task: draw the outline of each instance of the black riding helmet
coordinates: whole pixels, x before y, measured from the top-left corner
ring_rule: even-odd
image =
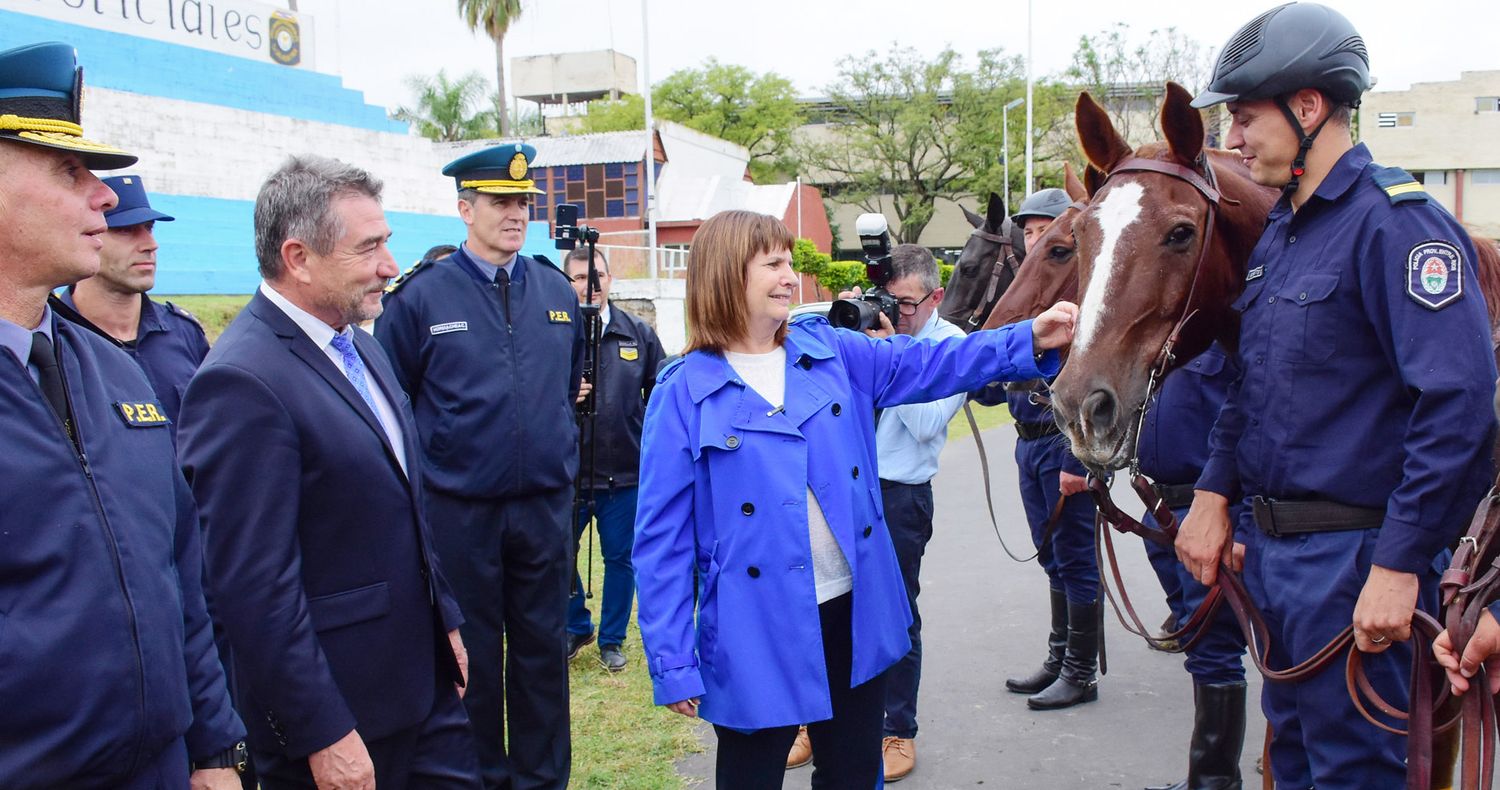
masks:
[[[1283,97],[1302,89],[1317,89],[1334,102],[1357,108],[1363,93],[1372,86],[1365,42],[1351,23],[1336,10],[1314,3],[1287,3],[1263,13],[1239,29],[1220,52],[1209,86],[1192,101],[1192,107],[1203,108],[1230,101],[1274,99],[1301,139],[1301,147],[1292,167],[1293,177],[1285,191],[1294,192],[1305,165],[1305,156],[1323,125],[1306,135]]]
[[[1049,219],[1055,219],[1059,216],[1071,205],[1072,201],[1064,190],[1057,188],[1048,188],[1034,192],[1023,201],[1018,210],[1012,217],[1013,221],[1019,225],[1024,225],[1025,220],[1030,217],[1043,217]]]

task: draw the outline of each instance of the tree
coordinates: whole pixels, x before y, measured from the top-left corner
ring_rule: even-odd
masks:
[[[504,99],[505,95],[505,63],[503,40],[510,26],[522,13],[520,0],[457,0],[459,13],[471,30],[482,31],[494,41],[496,54],[497,98],[495,113],[499,121],[499,132],[501,137],[510,137],[510,122]]]
[[[672,121],[743,146],[750,151],[752,178],[761,181],[784,178],[796,170],[788,158],[793,133],[803,120],[792,82],[772,72],[758,75],[743,66],[722,64],[711,58],[703,68],[678,70],[652,87],[653,112],[657,118]],[[644,129],[644,101],[636,95],[617,101],[592,101],[580,128],[587,133]]]
[[[495,129],[494,111],[474,108],[485,101],[488,85],[479,72],[472,72],[451,81],[442,69],[432,77],[412,76],[406,80],[416,97],[414,105],[398,107],[391,115],[394,119],[414,125],[422,136],[435,141],[452,141],[481,138],[493,136]]]
[[[1132,46],[1129,24],[1116,23],[1098,34],[1082,36],[1066,76],[1078,88],[1087,90],[1108,112],[1117,130],[1133,145],[1155,139],[1157,122],[1166,82],[1175,81],[1195,93],[1205,84],[1213,64],[1210,50],[1173,27],[1152,30],[1144,42]]]
[[[827,88],[828,104],[819,111],[818,125],[800,136],[795,152],[812,181],[824,186],[832,199],[874,212],[894,213],[893,237],[899,242],[916,242],[932,218],[939,198],[956,198],[1001,186],[1001,107],[1024,92],[1022,61],[996,50],[980,52],[976,67],[967,69],[961,56],[949,48],[927,59],[911,47],[847,58],[840,62],[838,81]],[[1043,135],[1065,123],[1066,87],[1045,81],[1036,87],[1035,125]],[[1023,131],[1011,135],[1012,149],[1024,150]],[[1020,117],[1011,125],[1024,130],[1024,113],[1012,113]],[[1019,167],[1010,169],[1017,178],[1025,178]]]

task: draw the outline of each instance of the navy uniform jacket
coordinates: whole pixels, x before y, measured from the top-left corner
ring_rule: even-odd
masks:
[[[146,373],[175,432],[182,399],[189,381],[210,350],[204,330],[198,320],[185,310],[169,302],[159,303],[141,294],[142,307],[136,339],[133,343],[122,344],[123,349],[134,358]],[[76,310],[72,297],[73,288],[69,288],[59,298]]]
[[[641,441],[646,405],[665,354],[657,334],[643,321],[615,305],[609,305],[610,322],[601,333],[600,356],[597,367],[595,396],[598,437],[594,450],[595,464],[594,487],[600,489],[634,486],[638,484]],[[585,442],[588,433],[585,422]]]
[[[1243,373],[1230,393],[1211,438],[1211,456],[1197,487],[1231,497],[1260,495],[1288,500],[1319,499],[1386,512],[1372,562],[1395,571],[1420,572],[1463,529],[1492,476],[1489,452],[1495,429],[1492,408],[1496,374],[1485,304],[1475,277],[1473,247],[1458,223],[1403,173],[1376,166],[1362,143],[1343,155],[1304,207],[1293,213],[1285,199],[1274,208],[1249,263],[1246,290],[1234,306],[1243,313],[1239,357]],[[1393,173],[1411,183],[1410,188],[1385,191]]]
[[[1239,372],[1236,362],[1216,343],[1207,350],[1168,375],[1162,382],[1156,401],[1147,412],[1137,448],[1141,471],[1158,484],[1177,485],[1194,483],[1200,476],[1209,456],[1209,436],[1231,384]]]
[[[187,390],[179,435],[180,457],[202,515],[211,601],[230,643],[236,703],[246,720],[253,749],[299,758],[330,745],[355,728],[367,742],[422,722],[431,711],[438,678],[458,682],[458,671],[445,633],[461,624],[457,607],[437,566],[423,514],[420,463],[408,403],[374,338],[357,329],[353,333],[372,388],[378,386],[402,419],[410,478],[408,482],[376,417],[334,362],[275,304],[258,292],[219,340]]]
[[[185,733],[189,755],[202,758],[230,748],[245,731],[230,705],[201,589],[202,553],[194,502],[177,468],[167,422],[144,374],[125,354],[88,330],[60,319],[52,325],[84,461],[53,416],[38,386],[16,356],[0,349],[0,434],[6,438],[0,471],[7,495],[0,517],[0,784],[7,788],[113,786],[137,771]]]
[[[1013,388],[1007,388],[1002,382],[994,382],[971,394],[971,399],[988,406],[998,405],[1003,400],[1007,405],[1011,415],[1017,423],[1044,424],[1055,422],[1052,407],[1031,401],[1034,392],[1041,398],[1050,398],[1050,391],[1045,382],[1038,381],[1020,384]],[[1069,449],[1066,440],[1054,436],[1046,438],[1050,445],[1055,445],[1062,454],[1062,470],[1078,476],[1086,476],[1088,471]]]
[[[582,330],[576,295],[564,273],[552,266],[518,254],[512,269],[510,290],[511,322],[507,325],[499,290],[461,248],[448,259],[422,265],[405,276],[385,298],[385,312],[376,323],[375,334],[389,355],[403,388],[410,393],[423,446],[428,485],[447,494],[472,498],[499,498],[528,495],[573,485],[578,465],[578,430],[574,408],[582,371]]]

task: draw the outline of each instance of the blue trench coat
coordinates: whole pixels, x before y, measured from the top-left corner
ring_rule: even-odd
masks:
[[[994,380],[1023,380],[1053,376],[1059,368],[1056,351],[1034,358],[1030,321],[940,342],[904,336],[883,340],[831,327],[822,316],[794,321],[786,338],[787,366],[784,410],[775,410],[745,384],[719,353],[692,352],[662,370],[645,421],[640,490],[633,557],[639,588],[639,621],[657,705],[701,696],[700,716],[718,725],[746,730],[823,720],[832,717],[808,532],[807,489],[814,491],[853,574],[853,677],[832,679],[851,688],[876,677],[908,651],[909,608],[895,553],[884,521],[876,464],[874,408],[929,401],[978,388]],[[701,585],[695,624],[694,566]]]

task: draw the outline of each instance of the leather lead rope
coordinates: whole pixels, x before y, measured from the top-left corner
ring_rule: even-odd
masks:
[[[1022,557],[1009,548],[999,528],[993,502],[991,477],[987,455],[976,420],[972,412],[970,404],[966,401],[963,406],[963,410],[974,438],[980,460],[986,505],[993,530],[1003,549],[1010,558],[1019,563],[1028,563],[1039,557],[1039,549],[1028,557]],[[1051,536],[1062,517],[1067,497],[1060,496],[1045,525],[1038,546],[1045,545]]]

